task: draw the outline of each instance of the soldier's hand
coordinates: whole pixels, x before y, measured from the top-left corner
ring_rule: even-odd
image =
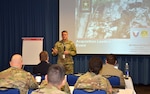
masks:
[[[69,53],[68,51],[64,51],[65,56],[66,54],[70,54]]]
[[[53,48],[52,47],[52,52],[56,54],[58,53],[58,50]]]

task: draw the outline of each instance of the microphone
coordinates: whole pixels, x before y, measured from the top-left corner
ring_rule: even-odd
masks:
[[[63,44],[64,48],[64,53],[66,49],[64,42]],[[65,54],[62,55],[63,59],[65,59]]]
[[[64,46],[64,52],[66,49],[65,44]]]

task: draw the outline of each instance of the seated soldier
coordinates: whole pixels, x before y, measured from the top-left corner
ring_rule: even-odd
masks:
[[[1,72],[0,73],[0,87],[11,88],[18,88],[20,90],[20,94],[27,94],[27,91],[30,89],[34,89],[38,88],[38,85],[36,81],[32,75],[32,74],[23,70],[22,67],[23,62],[22,60],[22,56],[18,54],[14,54],[16,55],[13,55],[11,59],[10,64],[11,67]]]
[[[66,81],[65,74],[65,70],[63,66],[59,64],[54,64],[50,66],[48,70],[48,72],[45,78],[46,78],[44,82],[43,81],[39,89],[32,91],[32,94],[66,94],[66,92],[64,92],[61,90],[64,85],[65,85]]]
[[[104,90],[108,93],[106,94],[112,94],[112,88],[108,80],[104,77],[99,74],[99,72],[101,69],[103,64],[102,60],[98,57],[92,57],[89,61],[89,71],[79,77],[74,87],[76,89],[82,89],[87,91],[88,92],[94,91],[97,90]]]
[[[103,66],[103,67],[101,71],[100,70],[100,74],[107,78],[107,77],[114,76],[118,76],[120,79],[120,86],[121,88],[125,88],[124,74],[123,73],[121,70],[117,69],[114,67],[117,62],[117,60],[115,56],[116,55],[110,54],[106,56],[106,62],[105,60],[106,64],[104,65]]]

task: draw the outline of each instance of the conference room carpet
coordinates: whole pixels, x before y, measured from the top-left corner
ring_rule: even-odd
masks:
[[[134,85],[134,86],[136,93],[137,94],[150,94],[150,85],[143,85],[139,84],[141,85]]]

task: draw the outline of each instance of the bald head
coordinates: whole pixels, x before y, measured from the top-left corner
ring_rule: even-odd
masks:
[[[17,54],[13,55],[10,62],[10,66],[12,67],[16,67],[21,69],[22,67],[22,56],[20,54]]]

